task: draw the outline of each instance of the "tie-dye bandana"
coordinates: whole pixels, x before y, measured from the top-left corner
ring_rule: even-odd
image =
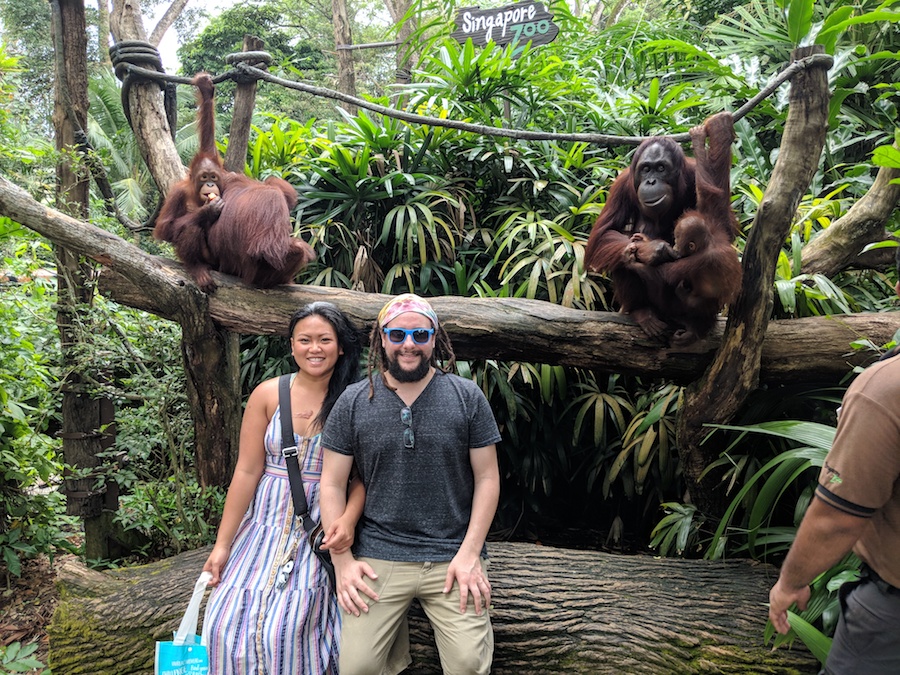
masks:
[[[433,327],[437,330],[438,324],[438,319],[436,313],[428,302],[419,296],[411,293],[405,293],[397,296],[391,300],[383,307],[378,316],[378,324],[381,329],[399,315],[408,312],[414,312],[423,315],[431,321]]]

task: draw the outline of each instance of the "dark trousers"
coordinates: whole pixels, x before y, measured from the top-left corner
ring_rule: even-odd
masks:
[[[860,581],[847,583],[840,588],[841,613],[824,671],[825,675],[900,675],[900,590],[886,583],[864,564]]]

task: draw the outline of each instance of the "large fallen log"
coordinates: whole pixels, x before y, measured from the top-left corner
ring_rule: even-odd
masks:
[[[443,296],[430,299],[449,334],[458,358],[512,360],[573,366],[666,379],[685,384],[698,378],[711,362],[720,343],[726,319],[722,318],[708,338],[683,349],[666,347],[661,340],[648,337],[628,316],[611,312],[577,310],[542,301],[510,298],[466,298]],[[763,383],[812,382],[840,382],[857,366],[865,366],[879,357],[874,351],[852,351],[850,344],[865,337],[878,346],[888,343],[900,328],[900,312],[882,312],[770,321],[764,338],[759,377]],[[368,331],[389,296],[335,288],[307,286],[282,286],[263,291],[250,287],[229,276],[213,273],[219,289],[209,297],[209,313],[218,325],[241,334],[284,335],[288,318],[300,305],[317,300],[329,300],[339,305],[359,329]],[[100,291],[118,302],[166,317],[165,307],[157,301],[152,291],[107,267],[100,278]],[[153,262],[171,280],[181,278],[185,284],[191,283],[177,262],[155,257]]]
[[[522,543],[492,543],[490,574],[494,591],[492,613],[495,636],[494,673],[617,673],[815,673],[818,662],[802,647],[773,651],[762,642],[768,589],[775,579],[775,568],[746,561],[709,562],[567,550]],[[59,573],[61,599],[48,630],[50,637],[49,664],[55,674],[126,675],[152,673],[154,641],[171,639],[209,549],[201,549],[144,566],[96,572],[75,561],[65,563]],[[412,613],[410,627],[414,661],[408,673],[440,673],[440,668],[430,631],[420,610]]]

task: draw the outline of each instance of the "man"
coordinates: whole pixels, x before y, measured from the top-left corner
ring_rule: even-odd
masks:
[[[419,600],[433,627],[444,673],[474,674],[491,672],[493,637],[489,614],[491,588],[487,577],[485,540],[499,501],[499,477],[495,445],[501,437],[485,396],[473,382],[450,373],[456,361],[450,342],[429,302],[413,294],[403,294],[391,300],[382,308],[371,337],[368,378],[347,388],[333,408],[323,431],[322,445],[326,449],[320,485],[321,513],[326,527],[343,513],[350,470],[355,461],[366,490],[366,502],[353,551],[333,556],[343,621],[340,672],[344,675],[398,673],[409,663],[405,616],[414,597]],[[446,362],[446,371],[438,367],[439,360]]]
[[[900,357],[892,355],[861,373],[848,389],[838,411],[838,424],[835,440],[819,476],[818,486],[770,596],[769,618],[781,634],[788,633],[787,609],[794,603],[803,611],[810,597],[809,583],[853,550],[864,563],[860,581],[842,585],[840,592],[842,610],[825,667],[826,674],[864,673],[868,675],[900,674],[900,535]]]

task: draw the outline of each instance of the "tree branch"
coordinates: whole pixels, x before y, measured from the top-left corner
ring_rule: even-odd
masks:
[[[743,287],[737,300],[729,309],[730,315],[721,348],[702,379],[691,384],[676,422],[679,451],[683,459],[682,467],[694,500],[700,510],[711,515],[721,514],[723,494],[718,490],[719,476],[705,470],[719,455],[721,449],[713,442],[706,442],[708,423],[727,423],[758,384],[763,356],[769,344],[767,334],[773,301],[773,284],[776,261],[789,231],[794,213],[814,174],[825,139],[830,92],[827,81],[828,63],[822,63],[803,72],[792,80],[787,118],[778,159],[748,237],[743,256]],[[793,57],[797,60],[824,51],[820,45],[796,50]],[[795,352],[805,360],[815,353],[817,347],[809,345],[811,349]]]
[[[802,250],[802,272],[807,273],[819,273],[830,277],[851,266],[869,267],[874,256],[879,263],[892,261],[894,249],[890,249],[887,256],[876,256],[860,253],[867,244],[892,238],[885,230],[885,225],[900,200],[900,184],[890,182],[900,178],[900,169],[881,166],[870,189],[841,217],[811,240]]]
[[[165,33],[178,18],[187,4],[188,0],[174,0],[160,19],[150,36],[148,41],[155,46],[159,45]]]
[[[219,288],[212,296],[202,295],[178,262],[151,255],[110,233],[35,202],[28,194],[0,175],[0,212],[51,240],[105,265],[100,282],[101,291],[118,302],[187,324],[197,319],[191,307],[207,305],[212,320],[220,327],[247,334],[283,335],[286,319],[303,303],[324,299],[331,300],[347,312],[359,330],[368,331],[388,296],[322,287],[284,286],[268,290],[254,289],[229,276],[213,273]],[[630,319],[620,314],[577,310],[537,300],[445,296],[432,299],[461,359],[493,358],[567,365],[688,382],[697,378],[711,362],[722,338],[723,318],[709,338],[680,352],[646,336]],[[763,381],[840,381],[855,366],[868,364],[878,356],[874,352],[851,353],[850,343],[866,337],[879,345],[888,342],[900,326],[900,311],[777,321],[770,324],[761,345],[759,376]],[[735,362],[739,371],[747,366],[741,361]]]

